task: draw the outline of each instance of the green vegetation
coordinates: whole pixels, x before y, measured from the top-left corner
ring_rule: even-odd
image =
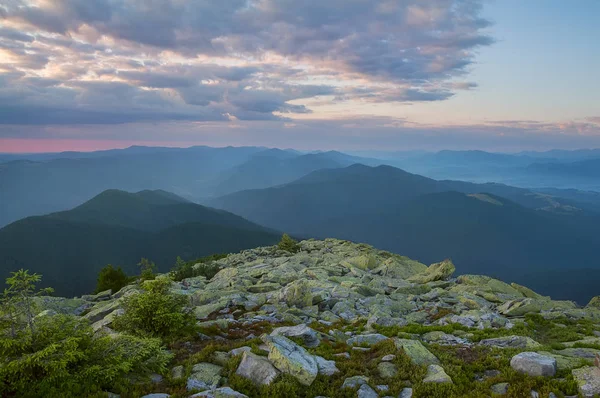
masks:
[[[101,269],[98,278],[97,286],[95,292],[96,293],[102,292],[110,289],[114,293],[118,291],[130,282],[131,280],[122,269],[121,267],[115,268],[109,263],[107,266]]]
[[[169,278],[162,276],[152,280],[147,280],[141,285],[144,290],[142,293],[130,295],[124,299],[123,304],[124,314],[115,318],[112,326],[117,330],[139,336],[156,337],[168,340],[186,333],[192,328],[195,321],[191,313],[183,309],[188,301],[184,296],[169,293],[171,282]]]
[[[174,281],[180,281],[187,278],[203,276],[209,281],[221,268],[213,262],[227,257],[227,254],[213,254],[213,255],[202,257],[195,260],[186,262],[178,256],[174,265],[170,273],[171,276]]]
[[[156,266],[154,262],[151,261],[146,258],[141,258],[140,262],[137,264],[140,268],[141,272],[140,273],[140,277],[142,281],[151,280],[153,280],[155,277]]]
[[[284,233],[279,243],[278,244],[278,248],[281,250],[287,251],[291,253],[297,253],[300,249],[298,242],[290,237],[288,234]]]
[[[31,299],[35,295],[48,291],[35,291],[35,286],[42,277],[21,269],[8,279],[2,307],[2,323],[0,331],[0,395],[26,397],[70,397],[93,396],[105,389],[118,390],[127,388],[130,383],[127,377],[138,374],[146,375],[150,372],[164,372],[172,356],[162,346],[160,340],[123,335],[118,337],[104,336],[94,336],[92,328],[81,318],[69,315],[32,315],[37,312]]]

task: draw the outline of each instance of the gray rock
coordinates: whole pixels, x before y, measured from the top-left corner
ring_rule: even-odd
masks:
[[[321,374],[328,376],[331,376],[336,373],[340,371],[339,370],[336,366],[336,365],[335,361],[331,360],[327,360],[322,357],[318,356],[314,356],[317,362],[318,368],[318,373]]]
[[[423,383],[452,383],[451,378],[447,375],[442,367],[438,365],[433,364],[428,366],[426,375],[424,379],[423,378]]]
[[[234,390],[229,387],[222,387],[219,388],[202,392],[193,395],[189,398],[202,398],[200,397],[207,398],[248,398],[247,396]]]
[[[397,368],[393,363],[389,362],[382,362],[378,364],[378,369],[379,373],[382,378],[392,378],[396,375],[397,371]]]
[[[385,392],[389,391],[389,386],[387,385],[377,385],[376,388],[376,390],[381,392]]]
[[[192,373],[187,382],[187,389],[190,390],[198,389],[202,390],[207,389],[212,389],[217,387],[221,380],[220,373],[223,367],[210,363],[200,363],[193,366]]]
[[[250,379],[255,385],[269,385],[280,373],[272,364],[268,359],[251,353],[251,352],[243,351],[242,360],[236,371],[237,375]]]
[[[413,392],[412,388],[408,388],[408,387],[402,390],[399,395],[398,398],[412,398],[413,394]]]
[[[538,354],[534,352],[524,352],[513,356],[510,362],[511,367],[516,371],[527,374],[531,376],[555,376],[557,369],[557,363],[555,358]]]
[[[169,394],[163,393],[151,393],[153,394],[148,394],[141,397],[142,398],[169,398],[170,396]]]
[[[388,362],[393,361],[396,357],[397,356],[393,354],[389,354],[382,357],[381,361]]]
[[[366,345],[371,346],[377,343],[388,339],[388,337],[381,334],[364,334],[362,335],[358,335],[351,338],[347,340],[347,345]]]
[[[600,393],[600,368],[593,366],[588,366],[577,369],[573,369],[572,372],[573,377],[577,383],[579,391],[582,396],[586,398],[590,398],[595,396]]]
[[[364,376],[355,376],[347,378],[346,378],[343,383],[342,388],[356,388],[360,386],[368,383],[369,379],[368,377]]]
[[[320,343],[320,339],[318,333],[314,330],[305,324],[300,324],[300,325],[276,328],[271,332],[271,336],[282,335],[286,337],[297,337],[302,338],[306,347],[312,348],[318,346]]]
[[[397,348],[402,348],[406,354],[410,357],[412,362],[417,365],[422,365],[439,364],[439,361],[435,355],[425,348],[421,342],[415,340],[395,338],[394,342]]]
[[[522,348],[533,349],[541,347],[541,344],[528,337],[524,336],[507,336],[495,338],[481,340],[479,344],[485,346],[501,348]]]
[[[491,392],[494,394],[500,395],[504,395],[508,393],[508,390],[509,384],[505,382],[503,383],[498,383],[491,386]]]
[[[183,378],[184,376],[184,367],[181,365],[177,366],[176,366],[171,369],[171,377],[173,380],[177,380]]]
[[[229,353],[230,356],[235,356],[243,354],[245,352],[251,352],[252,348],[247,346],[243,346],[238,348],[230,350]]]
[[[318,373],[318,366],[316,358],[300,346],[283,336],[272,336],[262,335],[263,340],[269,349],[268,357],[275,367],[282,372],[287,373],[295,377],[302,384],[307,385],[311,385]]]
[[[362,384],[364,385],[361,385],[357,392],[357,398],[378,398],[379,396],[380,395],[367,384]]]

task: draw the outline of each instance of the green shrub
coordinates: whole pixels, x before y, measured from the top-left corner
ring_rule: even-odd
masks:
[[[284,233],[279,243],[278,244],[278,248],[281,250],[287,251],[291,253],[297,253],[300,249],[300,247],[297,241],[293,239],[287,234]]]
[[[160,340],[127,336],[96,336],[86,320],[70,315],[38,315],[31,299],[34,295],[48,292],[44,290],[36,293],[35,285],[42,277],[21,269],[6,280],[9,286],[3,297],[1,318],[9,320],[0,325],[0,396],[39,397],[70,397],[93,396],[107,389],[127,388],[130,383],[128,377],[146,375],[151,372],[165,372],[171,356],[162,346]]]
[[[143,257],[137,265],[141,268],[141,272],[140,276],[142,281],[149,280],[153,280],[155,277],[155,273],[156,267],[155,263]]]
[[[190,330],[194,323],[193,315],[185,308],[188,301],[185,296],[172,294],[168,291],[171,283],[169,278],[162,276],[150,281],[146,281],[142,284],[143,292],[126,297],[123,302],[124,314],[115,318],[112,326],[117,330],[145,337],[158,337],[167,339],[179,336]]]
[[[118,291],[125,286],[131,281],[131,278],[127,276],[121,267],[115,268],[110,264],[101,269],[98,276],[97,285],[95,293],[98,293],[110,289],[114,293]]]
[[[227,254],[214,254],[209,256],[203,257],[192,261],[186,262],[179,257],[178,256],[175,264],[170,273],[171,276],[174,281],[180,281],[187,278],[202,276],[209,280],[221,269],[219,265],[213,262],[226,257],[227,257]]]

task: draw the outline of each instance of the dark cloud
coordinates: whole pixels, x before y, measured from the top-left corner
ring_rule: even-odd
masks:
[[[305,102],[316,97],[337,101],[357,100],[373,102],[422,102],[447,100],[458,90],[476,87],[475,83],[454,83],[467,72],[476,48],[489,45],[494,41],[483,31],[490,23],[481,18],[481,0],[197,0],[191,1],[169,0],[5,0],[0,8],[0,16],[8,25],[0,28],[0,51],[10,57],[10,64],[0,71],[0,104],[3,108],[1,124],[110,124],[140,121],[186,120],[197,121],[230,120],[288,120],[280,115],[305,114],[313,111]]]

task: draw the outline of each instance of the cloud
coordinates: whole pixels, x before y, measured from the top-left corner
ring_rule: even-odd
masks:
[[[315,112],[307,104],[319,96],[331,101],[364,101],[377,103],[442,101],[452,97],[457,91],[476,87],[476,83],[455,83],[468,73],[478,48],[492,44],[494,40],[485,32],[490,23],[481,17],[481,0],[266,0],[190,1],[168,0],[8,0],[0,8],[0,58],[8,60],[0,70],[5,82],[0,88],[0,104],[4,109],[0,124],[74,124],[99,123],[110,124],[154,120],[187,120],[204,121],[227,120],[286,120],[294,115]]]

